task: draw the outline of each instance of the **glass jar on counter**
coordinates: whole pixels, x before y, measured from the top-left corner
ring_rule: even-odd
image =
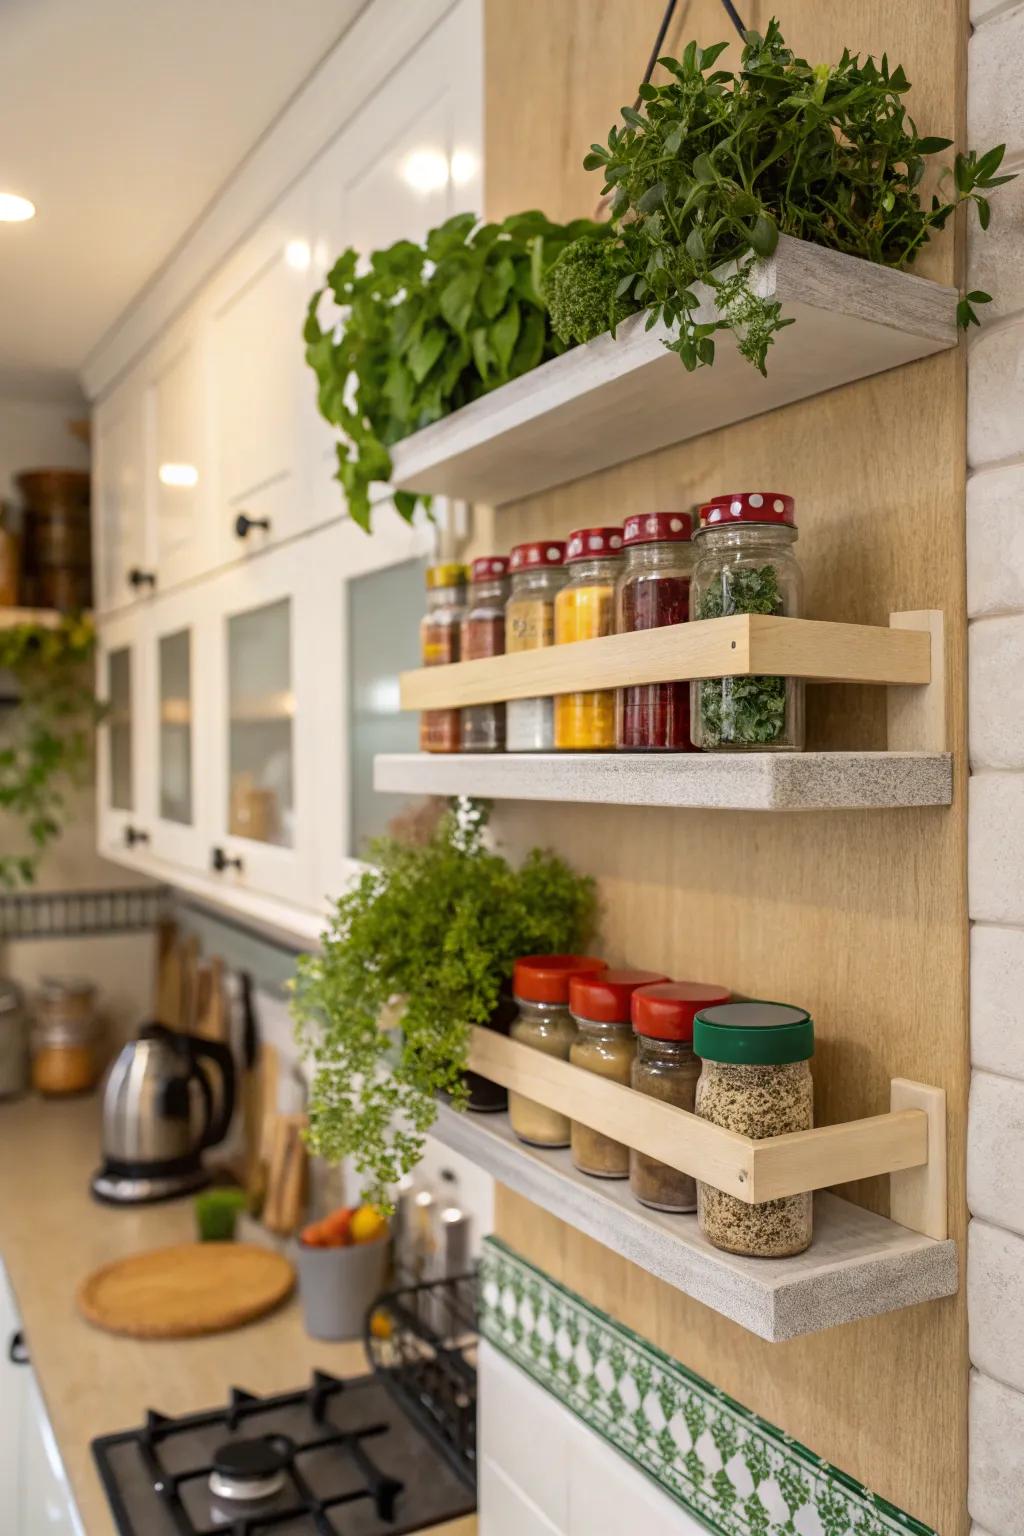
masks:
[[[630,1010],[632,996],[639,988],[669,980],[662,974],[640,970],[607,970],[595,976],[575,976],[569,983],[569,1009],[578,1031],[570,1047],[569,1060],[575,1066],[629,1086],[635,1049]],[[579,1170],[595,1177],[626,1178],[629,1172],[629,1147],[579,1121],[571,1120],[570,1139],[572,1161]]]
[[[508,559],[490,556],[472,561],[468,609],[462,620],[460,647],[462,661],[485,659],[505,654],[505,605],[509,594]],[[506,707],[504,703],[488,703],[465,707],[461,712],[461,750],[469,752],[489,752],[505,750]]]
[[[730,991],[718,986],[687,982],[675,982],[641,988],[632,995],[631,1014],[637,1049],[630,1074],[633,1089],[693,1113],[696,1087],[702,1065],[693,1050],[693,1020],[699,1010],[730,1001]],[[630,1152],[630,1189],[636,1200],[652,1208],[672,1212],[692,1212],[698,1207],[695,1179],[633,1148]]]
[[[690,598],[690,617],[695,620],[742,614],[800,617],[802,610],[802,576],[792,547],[797,539],[793,497],[774,492],[749,492],[718,498],[700,509],[700,526],[694,536],[697,546]],[[772,676],[732,676],[691,682],[691,724],[693,745],[703,750],[742,751],[801,750],[804,745],[804,683],[801,679]]]
[[[0,979],[0,1099],[15,1096],[24,1092],[29,1082],[29,1023],[21,991],[14,982]]]
[[[515,963],[513,988],[518,1014],[511,1027],[511,1038],[519,1043],[566,1061],[578,1032],[567,1005],[572,976],[598,974],[606,969],[605,962],[592,957],[572,955],[526,956]],[[529,1144],[549,1148],[564,1148],[570,1145],[570,1122],[568,1117],[511,1090],[508,1096],[510,1123],[519,1139]]]
[[[703,1063],[696,1094],[696,1113],[713,1123],[759,1140],[813,1127],[813,1089],[809,1063],[814,1047],[813,1022],[805,1010],[784,1004],[746,1000],[699,1011],[694,1022],[694,1050]],[[703,1236],[723,1251],[754,1257],[786,1257],[805,1251],[812,1239],[813,1196],[807,1192],[750,1205],[705,1183],[698,1183],[698,1219]]]
[[[558,540],[543,540],[515,546],[510,556],[511,592],[505,610],[505,644],[508,654],[550,647],[554,643],[554,612],[556,596],[565,585],[568,573],[564,566],[566,545]],[[508,701],[506,708],[506,747],[509,752],[549,751],[554,749],[554,701],[551,697]]]
[[[644,630],[687,622],[693,557],[691,515],[680,512],[662,512],[630,517],[624,524],[625,567],[616,585],[616,634]],[[623,750],[691,751],[689,685],[686,681],[636,684],[616,691],[616,745]]]
[[[607,526],[577,530],[570,534],[567,549],[568,581],[555,599],[554,639],[556,644],[592,639],[615,633],[615,582],[622,568],[622,528]],[[555,697],[554,720],[554,743],[556,750],[610,750],[615,746],[615,691],[611,689],[564,694]]]
[[[460,626],[465,612],[467,571],[463,565],[451,561],[430,565],[426,570],[427,611],[421,623],[421,660],[424,667],[453,663],[460,661]],[[423,711],[420,718],[420,749],[426,752],[456,752],[460,750],[460,709],[454,708]]]
[[[73,978],[48,978],[43,980],[36,1005],[33,1039],[32,1084],[34,1089],[45,1096],[63,1096],[86,1092],[95,1086],[101,1071],[100,1034],[95,1008],[95,987],[90,981]]]

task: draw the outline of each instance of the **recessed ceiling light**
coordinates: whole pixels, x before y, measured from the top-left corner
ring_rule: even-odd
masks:
[[[35,205],[28,199],[14,193],[0,193],[0,222],[21,222],[31,219],[36,213]]]

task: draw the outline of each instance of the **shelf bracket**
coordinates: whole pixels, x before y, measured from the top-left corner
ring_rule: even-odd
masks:
[[[889,614],[889,628],[925,631],[931,635],[931,675],[928,684],[913,686],[890,686],[887,690],[887,746],[889,751],[907,751],[941,753],[947,752],[946,683],[944,620],[941,610],[916,610]]]
[[[947,1238],[947,1179],[946,1094],[941,1088],[898,1078],[891,1081],[890,1108],[893,1113],[915,1108],[925,1113],[928,1133],[927,1160],[923,1165],[890,1174],[890,1219],[901,1225],[931,1238],[942,1240]]]

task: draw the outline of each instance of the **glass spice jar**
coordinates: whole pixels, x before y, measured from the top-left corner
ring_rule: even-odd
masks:
[[[813,1022],[802,1008],[770,1002],[747,1001],[701,1010],[694,1022],[694,1050],[703,1062],[696,1095],[696,1113],[713,1123],[756,1139],[810,1129],[813,1124],[813,1089],[809,1063],[814,1047]],[[805,1251],[812,1239],[813,1198],[811,1192],[750,1204],[707,1184],[698,1183],[698,1216],[701,1232],[713,1245],[725,1251],[753,1257],[786,1257]]]
[[[802,611],[802,574],[792,549],[797,537],[792,496],[769,492],[749,492],[720,497],[700,509],[700,527],[694,536],[698,546],[690,597],[691,620],[739,614],[759,614],[799,617]],[[804,683],[801,679],[772,676],[732,676],[691,682],[691,723],[693,744],[702,750],[802,750],[804,743]]]
[[[100,1074],[99,1029],[95,1011],[95,986],[87,980],[60,977],[43,979],[36,1005],[33,1041],[32,1084],[35,1090],[45,1096],[62,1096],[85,1092],[93,1088]]]
[[[554,643],[554,608],[557,594],[564,587],[568,574],[564,566],[566,545],[561,541],[543,540],[519,545],[513,548],[510,559],[511,591],[505,610],[505,644],[508,654],[550,647]],[[506,747],[509,752],[549,751],[554,749],[554,701],[551,697],[508,701],[506,708]]]
[[[624,525],[625,568],[616,585],[616,633],[626,633],[682,623],[689,618],[690,579],[693,565],[692,518],[687,512],[659,512],[628,518]],[[688,681],[635,684],[616,691],[616,745],[622,750],[692,751]]]
[[[693,1113],[696,1087],[702,1065],[693,1050],[693,1020],[699,1010],[730,1001],[730,992],[723,987],[683,981],[641,988],[632,995],[631,1014],[637,1049],[630,1074],[633,1089]],[[691,1212],[697,1209],[697,1187],[694,1178],[633,1148],[630,1152],[630,1190],[636,1199],[648,1207],[670,1212]]]
[[[669,980],[662,974],[642,970],[623,969],[605,971],[596,976],[575,976],[569,983],[569,1009],[578,1031],[570,1047],[569,1061],[578,1067],[629,1086],[635,1047],[630,1010],[632,995],[641,987]],[[581,1122],[571,1120],[570,1141],[572,1162],[580,1171],[596,1177],[625,1179],[629,1172],[629,1147]]]
[[[427,667],[458,662],[460,658],[460,626],[465,610],[467,572],[463,565],[451,561],[428,566],[426,573],[427,609],[420,628],[422,665]],[[420,717],[420,749],[426,752],[457,752],[461,748],[460,709],[454,708],[423,711]]]
[[[567,549],[568,581],[555,599],[555,645],[590,639],[615,633],[614,585],[621,570],[622,528],[605,526],[577,530],[570,534]],[[554,743],[556,750],[608,750],[615,746],[615,690],[598,690],[559,695],[554,700]]]
[[[524,956],[514,966],[513,989],[518,1012],[510,1031],[512,1040],[565,1061],[578,1031],[568,1008],[570,979],[574,976],[600,973],[606,969],[605,962],[591,957],[572,955]],[[508,1100],[510,1122],[515,1135],[528,1144],[551,1148],[564,1148],[570,1145],[570,1122],[568,1117],[514,1091],[509,1091]]]
[[[505,654],[505,606],[509,593],[508,560],[504,557],[482,557],[472,562],[468,612],[462,618],[460,648],[462,661],[479,660]],[[503,751],[505,747],[505,703],[487,703],[465,707],[461,713],[461,750],[469,752]]]

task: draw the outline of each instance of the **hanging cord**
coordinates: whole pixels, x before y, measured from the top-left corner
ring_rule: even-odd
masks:
[[[746,29],[734,5],[731,0],[722,0],[723,7],[733,24],[741,39],[745,41]]]
[[[642,81],[643,86],[648,84],[662,51],[678,0],[668,0]],[[745,26],[731,0],[722,0],[723,7],[741,38],[745,41]],[[685,21],[686,14],[689,10],[689,0],[686,0],[680,22]],[[639,109],[642,99],[639,94],[634,103],[634,109]]]

